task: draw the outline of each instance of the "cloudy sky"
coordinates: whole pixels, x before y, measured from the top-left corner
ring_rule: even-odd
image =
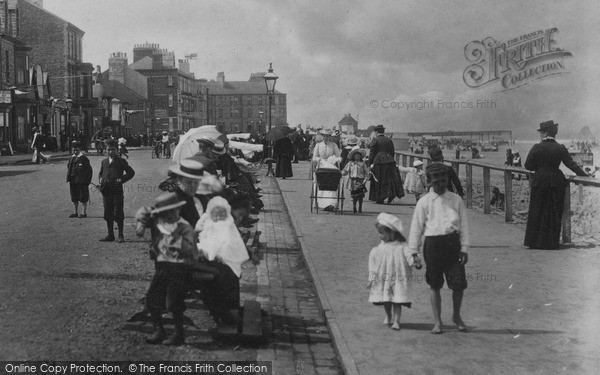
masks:
[[[518,137],[535,139],[537,126],[541,121],[552,119],[560,124],[559,130],[563,136],[576,135],[583,126],[588,126],[600,137],[600,49],[596,40],[600,32],[600,5],[595,1],[472,1],[305,1],[89,0],[44,0],[45,8],[84,30],[84,61],[106,68],[111,52],[126,52],[132,63],[134,44],[149,42],[175,52],[176,59],[197,51],[199,58],[191,65],[196,77],[214,79],[218,71],[223,71],[227,80],[247,80],[252,72],[266,71],[270,61],[278,77],[277,89],[288,94],[288,124],[308,124],[327,127],[335,124],[347,113],[358,119],[361,129],[379,123],[394,131],[479,130],[513,130]],[[498,81],[476,89],[468,87],[463,80],[463,72],[471,63],[465,57],[465,46],[472,41],[481,41],[489,36],[502,43],[536,31],[555,27],[560,31],[554,34],[555,46],[573,54],[562,60],[564,73],[536,80],[516,89],[505,91]],[[447,102],[464,103],[465,108],[446,108]],[[477,108],[477,100],[490,104],[490,108]],[[430,103],[428,108],[417,109],[416,104]]]

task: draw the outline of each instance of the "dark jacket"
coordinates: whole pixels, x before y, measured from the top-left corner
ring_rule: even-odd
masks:
[[[103,194],[116,193],[123,193],[122,185],[133,178],[135,174],[135,172],[123,158],[115,157],[109,165],[109,158],[102,160],[99,174],[100,182],[100,189]]]
[[[525,162],[525,168],[529,170],[535,171],[531,184],[532,187],[549,186],[566,186],[566,178],[559,168],[561,161],[568,168],[580,176],[588,176],[575,162],[570,155],[566,147],[552,139],[546,139],[532,147]]]
[[[394,156],[395,152],[393,141],[389,138],[383,135],[378,135],[371,143],[370,148],[369,161],[368,159],[369,165],[376,164],[385,164],[395,162]]]
[[[294,154],[294,147],[292,141],[287,137],[278,140],[274,142],[273,151],[274,157],[292,157]]]
[[[78,156],[72,156],[68,163],[67,168],[67,182],[79,184],[83,184],[88,185],[91,183],[93,172],[89,159],[84,155]]]
[[[456,172],[452,166],[444,165],[447,167],[448,173],[448,179],[447,190],[455,193],[462,197],[464,197],[464,192],[460,181],[458,176]]]

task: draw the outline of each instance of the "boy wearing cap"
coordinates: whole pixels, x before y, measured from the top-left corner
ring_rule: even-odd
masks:
[[[124,225],[124,197],[123,184],[132,179],[135,173],[132,167],[123,159],[118,156],[118,140],[110,139],[106,141],[108,157],[102,161],[100,171],[98,176],[100,188],[103,197],[104,213],[104,218],[107,224],[108,235],[99,241],[115,241],[114,230],[114,222],[116,221],[118,225],[118,237],[117,242],[122,243],[124,239],[123,229]]]
[[[73,202],[75,212],[68,217],[70,218],[87,218],[87,206],[89,199],[89,185],[92,179],[93,171],[89,160],[81,150],[81,145],[77,142],[73,142],[72,147],[74,152],[69,161],[67,167],[68,171],[66,180],[70,187],[71,202]],[[78,212],[78,206],[80,201],[83,205],[83,213],[79,215]]]
[[[449,288],[453,291],[453,320],[459,331],[466,331],[467,328],[461,317],[460,313],[464,290],[467,286],[466,274],[464,265],[468,262],[469,231],[465,207],[460,196],[447,190],[448,174],[446,166],[440,163],[434,162],[427,166],[425,173],[431,190],[417,201],[409,235],[409,245],[412,251],[419,252],[421,236],[425,235],[423,247],[423,254],[426,266],[426,281],[430,288],[430,300],[434,317],[434,326],[431,333],[436,334],[442,334],[441,307],[441,297],[440,292],[445,278]]]
[[[184,343],[183,314],[186,308],[184,300],[191,282],[191,265],[199,259],[199,254],[194,239],[194,230],[189,223],[180,217],[180,209],[187,203],[179,199],[176,193],[167,193],[156,198],[154,206],[150,212],[154,220],[151,229],[151,243],[150,256],[155,262],[155,272],[146,296],[146,304],[151,315],[154,328],[154,334],[146,340],[149,344],[180,345]],[[167,339],[162,320],[162,313],[165,307],[165,302],[168,311],[172,312],[175,327],[174,334]]]

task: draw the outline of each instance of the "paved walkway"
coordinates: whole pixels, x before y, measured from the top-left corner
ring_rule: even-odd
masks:
[[[341,360],[347,374],[452,373],[598,373],[600,366],[598,355],[600,351],[600,296],[596,288],[599,282],[600,254],[597,248],[575,248],[559,251],[528,250],[522,246],[524,229],[516,225],[503,223],[501,218],[471,210],[468,214],[472,233],[470,259],[467,269],[469,288],[464,292],[463,317],[471,331],[462,334],[449,324],[451,315],[451,292],[445,288],[442,292],[442,318],[446,324],[442,335],[431,335],[432,321],[427,285],[424,281],[424,270],[416,271],[415,296],[412,309],[403,309],[401,331],[393,331],[382,324],[384,309],[368,304],[367,263],[369,250],[379,242],[374,226],[376,215],[383,210],[399,216],[406,227],[410,226],[414,204],[414,196],[408,196],[390,205],[365,204],[363,215],[352,214],[350,200],[346,201],[344,215],[322,212],[310,213],[308,163],[294,164],[294,178],[278,181],[311,273]]]

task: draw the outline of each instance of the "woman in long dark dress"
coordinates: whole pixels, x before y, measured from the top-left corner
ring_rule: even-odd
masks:
[[[273,151],[276,161],[275,177],[287,178],[288,177],[293,177],[292,166],[292,161],[294,154],[294,147],[292,141],[288,137],[284,137],[274,142],[274,146]]]
[[[387,197],[387,203],[391,204],[394,198],[402,198],[404,195],[402,180],[394,158],[395,151],[393,143],[391,139],[386,137],[384,133],[385,129],[383,125],[377,125],[374,129],[377,135],[370,144],[370,150],[369,161],[372,174],[371,183],[369,191],[369,200],[374,201],[378,204],[383,204]]]
[[[585,172],[574,162],[565,146],[556,142],[555,137],[559,126],[551,120],[540,124],[539,133],[542,141],[532,147],[525,162],[525,169],[535,171],[531,184],[529,210],[524,245],[532,249],[542,249],[549,250],[558,249],[566,187],[568,183],[563,173],[559,168],[561,162],[579,176],[588,176]]]

